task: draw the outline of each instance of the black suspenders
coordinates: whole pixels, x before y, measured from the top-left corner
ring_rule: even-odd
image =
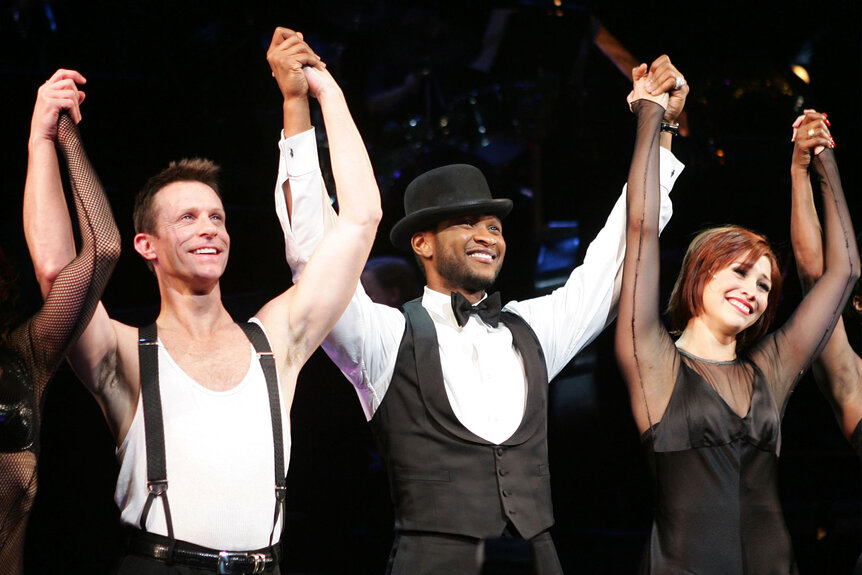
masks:
[[[141,383],[141,398],[143,402],[146,446],[148,496],[140,520],[140,528],[146,532],[145,522],[151,506],[156,498],[162,498],[170,545],[168,556],[172,555],[175,540],[167,495],[168,482],[166,474],[164,432],[159,385],[157,326],[153,324],[139,328],[139,367]]]
[[[146,447],[148,496],[140,517],[140,528],[146,532],[146,519],[155,498],[162,498],[169,541],[168,557],[172,557],[175,540],[167,495],[168,483],[166,473],[164,431],[159,383],[157,325],[153,324],[139,328],[139,355],[141,388],[144,416]],[[284,467],[284,451],[282,425],[276,365],[269,343],[259,324],[248,322],[239,325],[251,342],[258,356],[267,385],[273,434],[275,473],[275,508],[270,543],[271,547],[280,510],[284,512],[286,489],[286,475]]]
[[[240,325],[256,351],[264,374],[267,386],[273,433],[275,484],[275,506],[273,524],[269,543],[271,547],[280,510],[284,518],[286,492],[286,471],[284,467],[284,453],[282,425],[277,374],[274,358],[270,345],[259,324],[252,322],[247,322]]]

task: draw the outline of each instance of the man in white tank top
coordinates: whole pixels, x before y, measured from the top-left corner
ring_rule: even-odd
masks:
[[[188,573],[234,572],[277,572],[277,560],[269,546],[277,540],[282,520],[274,516],[274,442],[268,395],[262,367],[242,328],[231,319],[222,302],[219,282],[227,263],[230,245],[223,206],[215,179],[217,167],[206,159],[177,161],[150,180],[136,198],[134,247],[155,274],[162,302],[158,319],[158,360],[169,504],[157,497],[145,517],[145,543],[124,559],[120,573],[179,568]],[[253,316],[271,346],[277,374],[285,470],[289,456],[288,416],[299,370],[348,305],[370,250],[381,215],[379,192],[365,148],[349,113],[342,92],[311,48],[292,30],[277,28],[266,56],[284,98],[284,133],[286,137],[311,129],[307,98],[309,92],[319,100],[326,125],[341,217],[322,242],[297,283],[266,304]],[[115,496],[125,524],[138,528],[147,496],[147,452],[143,421],[137,328],[112,320],[101,303],[90,323],[68,355],[77,373],[98,401],[116,441],[121,467]],[[25,213],[25,227],[31,248],[31,254],[42,288],[48,291],[58,271],[74,257],[71,226],[60,183],[43,177],[33,191],[36,199]]]

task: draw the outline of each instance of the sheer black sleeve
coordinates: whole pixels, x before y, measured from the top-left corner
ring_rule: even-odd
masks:
[[[75,203],[81,238],[80,249],[75,257],[58,275],[40,311],[14,331],[9,339],[11,345],[27,365],[36,395],[36,406],[41,405],[41,396],[48,381],[69,347],[86,327],[96,308],[120,253],[120,236],[102,186],[88,159],[80,140],[77,126],[65,112],[60,117],[58,127],[58,145],[66,160],[71,188]]]
[[[859,258],[853,232],[833,150],[827,149],[814,158],[812,165],[823,196],[823,213],[825,225],[824,273],[807,294],[791,317],[780,329],[766,337],[750,353],[751,359],[760,366],[771,385],[776,402],[783,412],[788,396],[794,385],[827,343],[846,301],[859,274]]]
[[[653,102],[639,99],[632,107],[637,116],[637,136],[629,174],[626,199],[627,205],[626,248],[616,336],[616,350],[618,362],[629,389],[634,417],[641,432],[656,424],[661,418],[670,396],[678,361],[676,349],[660,318],[659,303],[659,127],[665,109]]]

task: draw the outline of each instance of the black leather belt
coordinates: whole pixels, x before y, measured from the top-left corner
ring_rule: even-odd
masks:
[[[251,551],[221,551],[200,546],[179,540],[174,541],[173,553],[170,553],[170,540],[166,537],[156,534],[136,531],[131,534],[128,544],[128,553],[155,559],[160,561],[186,565],[211,570],[215,573],[237,575],[266,573],[278,564],[278,549],[274,546]]]

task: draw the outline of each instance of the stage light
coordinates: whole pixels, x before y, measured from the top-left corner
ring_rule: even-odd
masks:
[[[806,84],[810,84],[810,77],[808,72],[804,66],[796,64],[798,65],[793,65],[791,69],[794,74],[798,77]]]

